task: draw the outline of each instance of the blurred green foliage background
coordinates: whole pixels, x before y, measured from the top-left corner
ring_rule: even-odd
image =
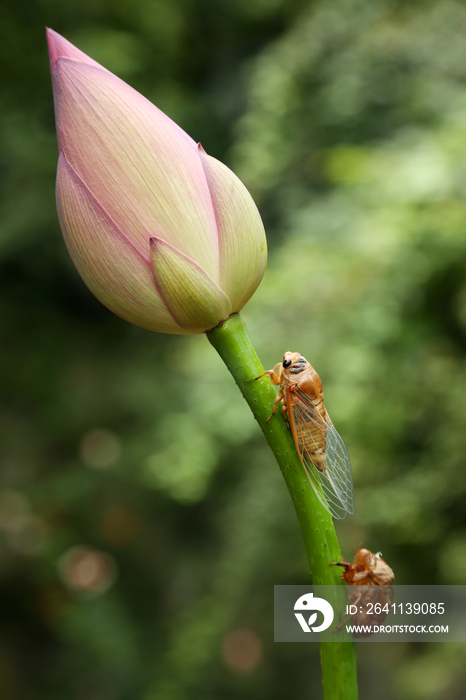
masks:
[[[401,584],[466,584],[466,5],[452,0],[236,0],[28,0],[4,0],[0,8],[1,272],[0,696],[5,700],[151,700],[321,698],[317,645],[273,643],[273,584],[308,583],[307,563],[295,514],[281,474],[236,386],[205,338],[164,336],[133,327],[108,312],[86,289],[70,262],[58,226],[53,195],[57,152],[44,25],[52,27],[154,101],[210,153],[232,167],[254,195],[269,233],[270,261],[263,283],[242,314],[265,367],[272,367],[287,349],[302,352],[316,367],[324,383],[327,407],[353,458],[357,517],[336,526],[344,556],[351,560],[360,544],[383,554]],[[463,646],[440,644],[358,644],[361,697],[382,700],[460,700],[466,683]]]

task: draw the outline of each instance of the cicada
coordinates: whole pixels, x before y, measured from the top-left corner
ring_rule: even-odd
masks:
[[[322,383],[316,371],[300,353],[285,352],[282,363],[276,364],[274,368],[266,371],[252,380],[268,375],[272,383],[280,387],[269,421],[275,413],[278,402],[282,401],[284,415],[291,430],[298,455],[311,485],[323,506],[335,519],[344,519],[348,513],[354,516],[354,502],[352,477],[350,460],[345,444],[335,428],[324,406]]]
[[[382,558],[381,553],[373,554],[369,549],[361,548],[357,550],[353,564],[346,562],[339,562],[332,564],[338,566],[342,566],[345,570],[342,577],[349,585],[387,585],[392,583],[394,579],[394,572]]]
[[[360,548],[356,553],[353,565],[347,562],[338,562],[333,565],[342,566],[345,570],[342,577],[351,587],[348,597],[349,603],[349,611],[341,624],[337,627],[336,631],[342,627],[350,616],[355,626],[360,630],[355,629],[352,635],[359,638],[372,636],[374,631],[374,626],[382,623],[387,616],[394,599],[394,590],[392,585],[394,578],[394,572],[382,558],[380,553],[375,554],[364,548]]]

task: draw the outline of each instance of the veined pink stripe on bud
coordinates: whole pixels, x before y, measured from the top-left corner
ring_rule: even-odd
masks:
[[[226,166],[208,155],[174,122],[139,93],[49,28],[47,34],[54,96],[59,155],[57,174],[57,206],[61,228],[70,254],[85,283],[98,299],[119,316],[137,325],[156,331],[181,334],[204,333],[244,306],[259,285],[265,269],[267,253],[264,228],[256,206],[243,184]]]

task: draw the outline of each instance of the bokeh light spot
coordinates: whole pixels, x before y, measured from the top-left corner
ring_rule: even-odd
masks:
[[[85,546],[78,546],[70,549],[61,557],[58,564],[59,572],[63,581],[68,588],[74,591],[95,596],[102,594],[110,588],[115,580],[117,572],[116,562],[112,556],[105,552]]]
[[[221,648],[221,653],[224,664],[232,671],[236,673],[246,673],[254,669],[262,658],[263,652],[263,648],[261,640],[253,630],[245,628],[239,628],[229,633],[224,639]]]
[[[111,467],[119,458],[121,451],[121,444],[119,438],[112,432],[106,429],[97,428],[89,431],[84,435],[80,443],[79,450],[80,456],[87,466],[97,469],[105,469]]]

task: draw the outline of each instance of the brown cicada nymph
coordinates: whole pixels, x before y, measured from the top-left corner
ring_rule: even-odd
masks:
[[[352,630],[355,637],[370,637],[374,631],[374,626],[379,625],[385,620],[393,603],[394,591],[392,584],[394,579],[394,572],[382,558],[380,553],[375,554],[361,547],[356,553],[354,563],[338,562],[333,565],[342,566],[345,570],[342,577],[350,586],[356,587],[349,592],[349,601],[347,617],[337,629],[343,626],[350,616],[353,624],[360,627],[359,631]]]

